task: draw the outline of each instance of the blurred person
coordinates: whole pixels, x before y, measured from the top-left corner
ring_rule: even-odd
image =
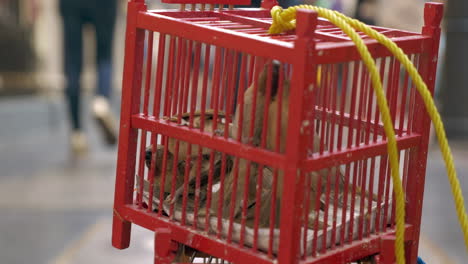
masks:
[[[118,0],[59,0],[59,5],[60,13],[63,19],[64,69],[64,73],[67,83],[65,89],[65,93],[69,109],[72,131],[70,137],[71,148],[74,154],[85,154],[88,148],[86,138],[83,131],[80,109],[81,101],[81,91],[80,78],[83,66],[83,61],[82,32],[84,24],[91,24],[94,28],[97,43],[96,48],[97,80],[96,95],[92,103],[93,114],[101,128],[105,140],[108,145],[114,145],[117,140],[117,135],[116,122],[110,108],[109,101],[111,94],[112,72],[112,65],[111,61],[112,47],[117,9]]]
[[[358,0],[356,4],[355,13],[355,15],[354,15],[356,19],[361,21],[366,24],[371,25],[375,25],[375,17],[377,1],[375,0]]]

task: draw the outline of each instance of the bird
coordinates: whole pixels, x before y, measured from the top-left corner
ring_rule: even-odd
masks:
[[[188,167],[188,196],[193,198],[195,194],[197,175],[198,169],[200,170],[200,186],[206,185],[209,176],[211,155],[213,155],[213,180],[216,181],[220,176],[223,163],[224,162],[226,170],[230,170],[232,162],[227,155],[223,160],[221,153],[208,148],[203,148],[200,155],[197,147],[193,143],[190,153],[188,150],[189,143],[184,141],[173,138],[168,138],[167,143],[167,153],[168,161],[166,167],[166,177],[164,201],[165,205],[177,204],[178,207],[182,206],[179,202],[184,190],[184,179],[186,167]],[[210,133],[220,136],[224,134],[225,124],[222,122],[225,117],[225,113],[221,111],[217,112],[219,129],[214,127],[214,119],[215,113],[213,109],[208,109],[202,113],[200,110],[193,113],[185,113],[181,114],[180,122],[178,116],[168,117],[163,117],[166,121],[176,123],[182,126],[188,126],[192,123],[192,128],[201,129],[202,123],[204,123],[204,131]],[[158,145],[157,150],[155,172],[155,188],[158,186],[162,168],[162,157],[165,147],[164,145]],[[146,166],[150,168],[153,155],[152,151],[153,145],[147,147],[146,156]],[[176,179],[174,192],[172,192],[173,162],[177,155],[177,167],[175,178]],[[206,190],[200,192],[200,201],[204,202],[206,195]],[[193,199],[190,199],[188,205],[189,210],[194,208]],[[178,151],[176,151],[177,140],[179,142]],[[198,159],[200,159],[200,169],[198,166]],[[159,192],[154,193],[159,195]]]
[[[165,151],[165,147],[162,145],[157,145],[156,150],[155,156],[153,159],[153,146],[151,145],[146,148],[145,159],[145,164],[150,172],[152,160],[155,160],[154,172],[153,177],[153,187],[154,185],[153,194],[154,198],[159,199],[160,197],[160,192],[163,191],[164,192],[163,197],[165,199],[170,195],[172,188],[172,182],[173,166],[174,156],[170,151]],[[162,179],[163,175],[163,167],[164,155],[166,155],[165,175],[165,179],[164,188],[161,188]],[[175,165],[177,166],[176,173],[180,175],[184,170],[184,163],[179,162]],[[175,188],[178,188],[183,185],[183,177],[176,177]],[[145,183],[145,189],[149,191],[149,183]]]
[[[271,64],[265,63],[257,78],[251,84],[243,93],[242,98],[243,103],[239,102],[236,108],[231,129],[231,137],[235,140],[240,140],[241,143],[257,147],[260,145],[263,128],[263,114],[265,110],[266,94],[268,90],[276,89],[277,77],[279,75],[274,73],[278,69],[274,67],[270,68]],[[205,208],[213,214],[217,212],[220,205],[223,218],[229,218],[232,205],[233,207],[233,217],[235,221],[240,221],[242,217],[243,205],[246,204],[247,216],[247,225],[252,227],[253,223],[253,215],[256,199],[259,164],[243,159],[231,157],[234,162],[233,167],[227,175],[224,182],[224,186],[220,186],[223,190],[223,198],[220,203],[220,191],[213,193],[213,201],[210,208]],[[263,202],[262,204],[265,212],[261,213],[260,222],[260,226],[268,226],[269,219],[265,217],[267,212],[270,207],[266,201],[270,197],[271,189],[268,185],[273,176],[270,168],[264,167],[262,170],[264,179],[263,184],[259,188]],[[274,71],[271,75],[271,88],[267,89],[268,76],[269,70]],[[243,200],[245,192],[247,197],[247,201]],[[248,175],[248,184],[245,183]],[[252,129],[253,133],[249,133]]]
[[[178,116],[166,117],[162,117],[167,121],[173,123],[178,123],[178,125],[183,126],[190,127],[190,123],[192,123],[192,128],[201,129],[202,119],[203,119],[204,126],[203,128],[204,132],[211,133],[218,136],[223,136],[225,126],[223,122],[222,124],[222,119],[226,117],[226,114],[222,111],[218,111],[217,116],[218,119],[216,129],[214,119],[215,115],[215,111],[212,109],[208,109],[203,112],[199,110],[196,111],[192,114],[188,112],[181,114],[180,123]],[[184,141],[173,138],[169,138],[168,143],[168,148],[171,153],[176,156],[178,160],[183,160],[188,156],[193,157],[198,155],[198,150],[194,147],[191,148],[191,153],[187,153],[189,143]],[[212,150],[208,148],[203,148],[203,152],[202,155],[209,154]],[[177,142],[179,144],[177,152],[176,150]],[[228,127],[228,133],[230,130],[228,125]],[[192,116],[193,120],[190,120]]]
[[[289,117],[290,93],[290,80],[284,79],[282,86],[282,94],[274,93],[276,91],[280,91],[280,88],[272,89],[271,102],[268,107],[268,117],[266,140],[266,148],[272,152],[279,148],[279,152],[284,154],[286,150],[286,140]],[[340,166],[334,166],[330,167],[308,173],[307,177],[311,179],[309,206],[309,212],[314,212],[318,193],[324,194],[328,185],[330,189],[330,195],[329,200],[336,203],[337,207],[344,207],[343,194],[345,186],[345,175]],[[312,148],[307,150],[308,155],[320,152],[321,138],[317,132],[313,130],[314,136]],[[284,174],[281,170],[278,174],[278,200],[283,193]],[[281,69],[281,63],[274,61],[272,63],[277,70],[273,71],[273,74],[286,74]],[[309,214],[309,227],[315,226],[315,214]],[[364,191],[367,198],[377,200],[376,194],[370,194],[367,190]],[[325,209],[325,207],[322,194],[319,203],[320,209]],[[362,193],[361,187],[355,187],[357,195]],[[326,223],[319,221],[319,228],[323,227]],[[278,131],[278,115],[281,114],[281,118]],[[324,145],[324,151],[328,151],[328,146]],[[276,140],[279,135],[279,147]],[[280,200],[276,203],[280,206]],[[280,79],[280,77],[276,77],[273,79]],[[353,188],[351,185],[349,188]]]

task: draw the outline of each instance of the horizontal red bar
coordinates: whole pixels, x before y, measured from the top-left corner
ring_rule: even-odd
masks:
[[[371,124],[369,130],[371,133],[377,132],[378,135],[384,135],[383,123],[379,123],[376,132],[375,124],[374,120],[367,121],[361,119],[356,116],[353,118],[351,118],[349,113],[343,113],[343,122],[341,122],[341,115],[339,111],[335,111],[335,114],[330,111],[326,111],[326,115],[325,120],[331,120],[332,116],[334,119],[334,125],[341,125],[349,127],[350,122],[353,121],[353,128],[357,127],[359,122],[361,123],[360,126],[363,130],[367,129],[368,123],[369,121]],[[323,120],[323,111],[321,107],[315,107],[315,118],[319,120]],[[396,134],[400,133],[400,129],[394,128]]]
[[[341,263],[347,263],[358,260],[363,258],[377,253],[382,251],[381,246],[381,239],[386,236],[394,235],[396,231],[392,230],[378,235],[373,235],[363,240],[359,240],[343,246],[338,247],[333,250],[331,250],[324,254],[317,257],[310,257],[299,263],[304,264],[318,264]],[[405,241],[408,241],[412,238],[414,229],[412,225],[406,224],[405,227]]]
[[[132,127],[135,128],[141,129],[168,136],[193,144],[195,144],[232,155],[274,168],[281,169],[285,169],[285,160],[284,156],[276,153],[243,144],[232,139],[228,139],[208,133],[199,131],[198,129],[191,129],[187,127],[164,121],[159,121],[151,117],[145,117],[141,115],[134,115],[132,118]]]
[[[243,263],[248,263],[269,264],[273,263],[273,259],[268,259],[266,255],[259,252],[255,252],[249,248],[243,248],[233,244],[229,244],[222,240],[217,239],[215,236],[211,237],[202,231],[197,231],[191,228],[182,226],[179,223],[170,221],[166,218],[162,217],[160,218],[157,214],[149,213],[144,210],[138,209],[137,206],[131,205],[126,205],[122,207],[116,208],[120,215],[126,220],[153,231],[159,228],[169,228],[171,231],[171,239],[179,242],[206,253],[213,256],[221,258],[230,262],[239,263],[240,261]]]
[[[349,163],[355,161],[377,156],[384,155],[387,151],[387,141],[385,140],[376,143],[372,142],[367,145],[362,145],[357,147],[353,147],[330,153],[325,153],[321,155],[317,154],[312,155],[315,156],[308,159],[301,164],[301,169],[308,171],[316,171],[325,168]],[[414,135],[410,135],[397,138],[397,146],[399,150],[406,149],[419,146],[421,135],[418,134]]]
[[[361,60],[361,57],[352,41],[342,41],[338,42],[318,42],[316,47],[318,56],[314,57],[317,59],[317,64],[328,64],[352,61]],[[395,38],[391,38],[403,51],[406,54],[418,54],[431,49],[432,39],[427,36],[418,35],[416,36],[408,36]],[[373,58],[392,56],[389,50],[385,47],[372,39],[368,39],[364,41]]]
[[[247,16],[239,15],[235,13],[223,13],[219,14],[220,18],[230,20],[232,21],[251,25],[264,28],[265,29],[269,29],[270,25],[271,27],[271,22],[265,21],[261,19],[253,17]]]

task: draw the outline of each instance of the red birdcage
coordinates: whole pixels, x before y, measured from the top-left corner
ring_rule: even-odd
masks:
[[[297,11],[297,30],[276,35],[268,35],[271,19],[269,9],[234,9],[232,4],[249,4],[248,0],[178,0],[165,2],[182,4],[180,10],[147,10],[143,0],[135,0],[128,3],[127,28],[113,229],[113,246],[120,249],[129,247],[131,223],[137,224],[155,232],[155,263],[171,263],[182,248],[197,254],[235,263],[350,263],[367,259],[376,263],[394,263],[395,205],[384,131],[368,73],[353,43],[340,29],[310,11]],[[430,122],[423,104],[410,79],[398,61],[381,45],[360,33],[375,60],[381,76],[397,137],[401,176],[406,196],[406,215],[405,246],[407,263],[416,263],[419,237]],[[422,34],[379,27],[372,27],[390,38],[409,56],[432,92],[434,87],[442,12],[442,4],[426,3]],[[264,7],[272,7],[275,2],[264,2]]]

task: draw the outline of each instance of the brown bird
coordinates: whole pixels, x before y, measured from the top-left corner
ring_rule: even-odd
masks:
[[[289,108],[290,80],[284,80],[282,94],[272,94],[272,100],[268,108],[268,126],[266,139],[267,149],[272,150],[276,150],[276,141],[278,135],[280,138],[279,153],[285,153],[286,149],[286,141],[289,116]],[[343,207],[343,194],[345,183],[344,174],[339,165],[317,171],[310,172],[307,177],[311,177],[310,204],[309,211],[314,213],[316,202],[315,200],[319,191],[323,195],[329,182],[330,194],[330,202],[333,204],[336,198],[338,207]],[[320,151],[320,144],[321,140],[319,135],[314,130],[314,137],[312,149],[308,150],[309,153],[316,153]],[[278,200],[283,192],[283,174],[280,170],[278,182]],[[309,217],[309,226],[313,227],[315,222],[312,213]],[[378,199],[375,194],[370,195],[365,190],[366,197],[374,200]],[[280,128],[278,132],[277,116],[281,113],[281,119]],[[359,194],[363,192],[360,187],[356,187],[356,193]],[[273,62],[275,67],[281,68],[278,63]],[[322,200],[319,203],[323,209],[324,204]],[[272,73],[280,73],[280,68]],[[324,145],[324,150],[328,151],[328,146]],[[319,186],[319,178],[321,178],[321,185]],[[319,227],[325,223],[319,222]],[[279,88],[272,90],[274,91],[279,90]],[[280,204],[279,200],[276,204]],[[280,96],[281,98],[281,106],[280,103]]]
[[[249,86],[243,93],[243,104],[239,103],[236,108],[231,129],[232,138],[237,140],[240,137],[240,142],[254,146],[259,146],[261,139],[263,118],[263,114],[267,109],[265,109],[265,98],[270,64],[265,64],[256,81]],[[223,218],[229,218],[231,206],[234,206],[234,219],[237,221],[241,220],[244,195],[247,191],[247,225],[253,226],[253,215],[256,198],[259,164],[247,161],[239,158],[239,162],[234,162],[234,167],[226,177],[224,185],[219,187],[224,189],[224,196],[221,205]],[[271,189],[268,185],[273,177],[270,169],[265,167],[262,169],[264,182],[259,190],[263,190],[261,196],[265,210],[270,207],[264,199],[270,196]],[[220,191],[213,193],[213,202],[210,209],[212,214],[217,213]],[[277,82],[277,68],[272,67],[271,82],[272,83],[271,90],[275,89],[277,85],[273,84]],[[269,218],[265,217],[268,212],[264,212],[260,218],[261,226],[268,226]],[[250,136],[251,124],[253,121],[253,132]],[[233,197],[234,186],[236,186],[237,190]],[[238,172],[237,178],[237,182],[235,182],[236,172]],[[246,185],[247,175],[249,180]],[[256,110],[253,112],[254,104]],[[243,113],[241,116],[241,107]],[[241,135],[239,135],[239,127]]]
[[[200,178],[201,186],[205,186],[209,176],[210,166],[210,157],[212,150],[208,148],[203,148],[201,157],[199,157],[199,145],[192,144],[190,154],[188,150],[189,143],[184,141],[179,141],[174,138],[168,138],[168,162],[166,168],[165,199],[165,204],[171,204],[178,203],[181,196],[184,190],[184,178],[186,167],[188,165],[188,196],[193,198],[195,193],[197,171],[200,170]],[[213,133],[219,135],[224,135],[225,124],[222,122],[225,117],[224,111],[217,114],[218,118],[218,128],[214,130],[214,111],[208,108],[203,115],[200,111],[193,112],[192,128],[200,129],[204,120],[204,132]],[[218,152],[213,152],[213,180],[217,180],[221,174],[222,160],[222,155]],[[164,153],[164,146],[158,145],[156,158],[155,181],[160,178],[162,166],[162,156],[159,152]],[[171,193],[173,168],[173,161],[175,157],[177,140],[179,142],[177,169],[175,189],[174,193]],[[185,126],[189,126],[190,122],[190,113],[183,113],[181,117],[180,125]],[[146,159],[146,166],[150,168],[152,157],[151,146],[147,148]],[[230,170],[233,164],[227,155],[224,161],[226,170]],[[206,197],[206,189],[199,193],[202,203]],[[177,117],[164,118],[171,122],[179,122]],[[191,199],[188,205],[189,209],[193,209],[193,199]],[[198,159],[200,158],[200,168],[198,168]],[[160,185],[155,184],[155,188]]]
[[[155,156],[155,162],[154,173],[153,177],[154,181],[153,185],[154,187],[153,194],[154,198],[159,199],[160,197],[160,192],[163,191],[164,195],[163,194],[164,199],[169,196],[172,188],[172,184],[173,164],[174,157],[172,153],[166,150],[166,166],[165,181],[163,190],[161,190],[162,175],[163,163],[163,158],[165,153],[165,149],[163,145],[157,145]],[[153,161],[152,145],[146,148],[145,159],[146,166],[150,171],[152,159]],[[179,162],[177,165],[176,173],[180,175],[184,170],[184,163]],[[175,187],[176,189],[183,185],[183,177],[176,177]],[[149,191],[149,187],[148,183],[145,183],[145,189]]]
[[[217,121],[217,127],[215,130],[214,121],[214,109],[207,109],[203,115],[201,111],[196,111],[193,113],[192,128],[200,129],[202,124],[202,119],[204,119],[204,132],[208,133],[212,133],[216,135],[220,136],[224,135],[225,124],[221,122],[224,117],[225,119],[225,113],[221,111],[217,113],[218,120]],[[182,160],[186,159],[187,155],[188,147],[189,143],[184,141],[177,140],[173,138],[169,138],[168,148],[171,153],[175,156],[176,152],[176,146],[178,141],[179,145],[177,159]],[[180,126],[189,126],[190,122],[190,113],[182,113]],[[192,157],[198,156],[198,150],[193,144],[189,155]],[[171,122],[178,123],[178,119],[177,115],[172,117],[165,117],[165,119]],[[211,149],[207,148],[203,148],[203,155],[211,153]]]

